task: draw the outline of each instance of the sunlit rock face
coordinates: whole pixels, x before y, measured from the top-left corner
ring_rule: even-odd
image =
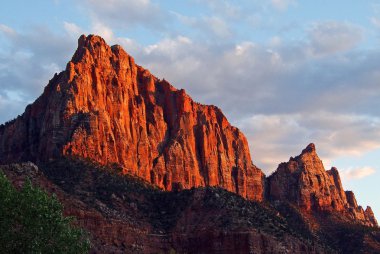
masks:
[[[166,190],[188,188],[200,186],[219,186],[249,199],[261,201],[263,199],[264,177],[262,171],[253,165],[245,136],[236,128],[231,126],[219,108],[200,104],[193,101],[184,90],[178,90],[164,80],[159,80],[147,70],[135,64],[134,59],[119,46],[108,46],[102,38],[93,35],[83,36],[79,38],[77,50],[65,70],[52,78],[41,96],[32,104],[27,107],[25,113],[12,122],[0,127],[0,162],[4,163],[30,160],[35,162],[46,161],[63,156],[77,156],[90,159],[103,164],[120,164],[124,172],[136,175]]]
[[[267,186],[267,195],[269,199],[288,201],[297,205],[303,210],[307,212],[314,211],[320,211],[339,212],[363,224],[371,226],[377,226],[377,222],[370,207],[367,207],[365,212],[361,206],[358,206],[354,193],[350,191],[344,191],[340,178],[338,170],[334,167],[326,171],[321,161],[316,152],[315,144],[309,144],[302,152],[299,156],[293,157],[286,163],[281,163],[276,171],[272,175],[268,177]]]

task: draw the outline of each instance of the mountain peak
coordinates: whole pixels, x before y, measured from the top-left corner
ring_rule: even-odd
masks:
[[[94,56],[95,56],[100,53],[98,52],[105,51],[109,51],[110,47],[103,38],[97,35],[93,35],[91,34],[87,36],[83,34],[79,37],[78,42],[78,46],[77,51],[81,52],[82,51],[86,49],[87,50]]]
[[[134,63],[133,58],[127,54],[121,46],[117,45],[109,46],[103,38],[97,35],[93,35],[91,34],[87,36],[83,34],[79,37],[78,42],[78,46],[72,58],[71,63],[76,63],[83,62],[91,65],[94,61],[96,65],[103,65],[110,61],[112,58],[114,62],[119,60],[128,62],[131,58]]]
[[[315,144],[311,143],[305,148],[299,156],[292,158],[286,163],[281,163],[276,171],[268,178],[267,187],[267,194],[270,199],[279,200],[284,200],[296,204],[302,209],[306,211],[332,211],[339,212],[354,220],[366,225],[377,226],[377,223],[370,208],[366,212],[357,205],[356,199],[354,193],[350,191],[344,191],[339,174],[338,170],[334,167],[326,171],[316,152]]]
[[[78,46],[72,58],[71,62],[76,63],[83,61],[88,58],[98,57],[101,56],[101,52],[111,51],[110,48],[102,37],[95,35],[89,35],[87,36],[83,34],[79,37],[78,42]]]
[[[82,34],[78,39],[78,47],[89,47],[90,45],[94,46],[95,45],[107,45],[107,44],[104,39],[100,36],[92,34],[91,34],[87,36],[84,34]]]
[[[314,153],[316,152],[316,148],[314,143],[310,143],[306,148],[302,150],[302,154],[310,153]]]
[[[68,64],[65,72],[50,81],[48,87],[36,102],[31,105],[21,118],[7,127],[0,135],[0,162],[10,162],[23,160],[40,161],[47,161],[67,156],[72,156],[91,159],[101,164],[119,164],[124,173],[136,175],[165,190],[203,186],[218,186],[237,193],[245,198],[256,200],[263,200],[264,179],[262,171],[252,164],[247,141],[244,135],[236,128],[230,125],[218,108],[194,102],[183,90],[177,90],[166,81],[158,79],[145,69],[135,64],[134,60],[119,46],[109,46],[101,36],[91,35],[82,35],[78,40],[78,47],[72,59]]]
[[[78,38],[78,45],[77,50],[82,50],[80,49],[87,48],[90,52],[94,53],[94,49],[101,48],[108,50],[109,48],[115,53],[121,52],[126,53],[122,46],[117,44],[110,46],[107,43],[102,37],[97,35],[91,34],[87,36],[83,34]]]

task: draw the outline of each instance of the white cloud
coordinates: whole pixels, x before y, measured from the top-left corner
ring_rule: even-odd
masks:
[[[68,35],[74,38],[78,38],[80,35],[84,33],[84,32],[79,26],[74,23],[66,22],[66,20],[63,24],[65,30]]]
[[[241,17],[243,14],[241,3],[234,2],[223,0],[196,0],[197,3],[202,5],[207,4],[212,11],[220,16],[222,16],[226,18],[231,18],[233,19]]]
[[[174,60],[178,58],[178,54],[182,47],[186,47],[186,45],[191,46],[192,43],[190,39],[186,37],[182,36],[178,36],[177,38],[173,39],[165,39],[156,44],[148,45],[144,50],[147,55],[152,54],[162,54]]]
[[[109,1],[97,0],[84,0],[84,8],[89,11],[90,15],[94,23],[100,23],[113,28],[121,28],[125,30],[136,26],[140,26],[151,29],[156,30],[165,26],[166,22],[170,21],[170,16],[168,12],[161,10],[159,6],[149,0],[113,0]]]
[[[249,51],[255,47],[255,44],[251,42],[246,41],[236,45],[234,53],[237,55],[235,56],[242,56],[247,53],[249,53]]]
[[[216,17],[205,17],[204,20],[207,28],[208,27],[216,36],[221,37],[227,37],[231,35],[231,32],[228,26],[224,20],[220,18]]]
[[[358,115],[342,114],[335,114],[327,112],[301,112],[296,114],[266,115],[256,115],[242,120],[236,123],[247,136],[255,163],[262,167],[265,172],[269,173],[275,170],[280,162],[288,161],[288,157],[298,155],[306,145],[312,142],[316,144],[318,154],[324,162],[326,168],[331,167],[330,163],[332,159],[343,155],[350,156],[358,156],[380,147],[380,119]]]
[[[371,23],[377,27],[378,28],[380,28],[380,19],[376,17],[371,17],[370,19]]]
[[[110,42],[114,40],[114,38],[115,40],[113,31],[111,28],[100,22],[94,22],[91,29],[91,32],[97,35],[99,35],[104,38],[107,42]]]
[[[0,94],[0,124],[13,119],[19,115],[23,113],[25,105],[25,101],[21,100],[19,100],[18,96],[14,97],[9,98],[5,96]]]
[[[365,166],[366,167],[354,168],[352,167],[347,169],[341,170],[340,169],[340,174],[342,178],[344,181],[348,181],[358,179],[364,178],[376,173],[376,171],[373,167]]]
[[[8,36],[15,36],[16,34],[16,33],[13,29],[8,26],[7,26],[4,24],[0,24],[0,32],[1,32],[7,35]]]
[[[283,11],[287,9],[291,5],[295,5],[296,3],[296,1],[294,0],[271,0],[271,2],[274,8],[276,8],[278,10]]]
[[[336,53],[349,50],[353,48],[361,42],[363,38],[363,32],[361,28],[355,25],[347,23],[343,23],[334,21],[327,21],[323,22],[315,23],[310,30],[309,34],[311,45],[311,49],[313,54],[318,56],[322,56]]]
[[[74,23],[64,22],[64,28],[67,34],[75,40],[77,40],[81,34],[95,34],[100,36],[105,39],[106,42],[110,45],[116,44],[120,45],[127,51],[132,54],[138,54],[142,51],[143,47],[133,40],[129,38],[116,36],[111,28],[103,23],[95,21],[92,24],[92,25],[88,31],[85,30]]]
[[[211,16],[204,16],[198,17],[188,16],[182,15],[178,13],[173,13],[179,21],[184,25],[198,32],[197,36],[204,39],[209,40],[215,39],[217,42],[221,38],[225,39],[232,36],[233,34],[232,28],[229,25],[225,19],[215,15]]]
[[[25,32],[20,32],[3,25],[0,30],[0,35],[5,43],[1,45],[7,49],[0,53],[0,67],[1,71],[0,78],[0,95],[1,99],[0,118],[0,123],[10,120],[23,112],[26,105],[30,103],[38,97],[42,92],[44,87],[56,72],[63,70],[67,62],[71,57],[76,45],[76,41],[66,34],[62,34],[58,35],[43,26],[30,28]]]

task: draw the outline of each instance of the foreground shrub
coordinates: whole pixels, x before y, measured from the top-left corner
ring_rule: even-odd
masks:
[[[61,204],[55,196],[50,197],[47,193],[37,187],[33,187],[30,181],[26,182],[21,190],[17,191],[8,180],[4,174],[0,170],[0,253],[88,253],[90,246],[88,238],[84,231],[72,225],[72,218],[63,216],[63,208]]]

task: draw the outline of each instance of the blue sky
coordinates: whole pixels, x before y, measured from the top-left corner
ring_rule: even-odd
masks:
[[[135,58],[137,63],[146,67],[159,78],[165,78],[178,88],[183,88],[196,100],[203,103],[218,105],[232,123],[240,128],[248,138],[254,163],[260,167],[268,174],[274,170],[279,163],[299,154],[308,143],[313,142],[327,169],[335,165],[340,171],[345,189],[354,190],[359,203],[364,206],[369,204],[380,217],[380,201],[377,195],[380,176],[380,5],[377,1],[353,1],[247,0],[230,1],[216,0],[161,1],[147,0],[88,0],[78,1],[48,0],[28,1],[4,1],[0,10],[0,124],[23,112],[26,105],[36,99],[54,73],[63,70],[75,49],[79,35],[93,33],[101,35],[110,44],[120,44]]]

